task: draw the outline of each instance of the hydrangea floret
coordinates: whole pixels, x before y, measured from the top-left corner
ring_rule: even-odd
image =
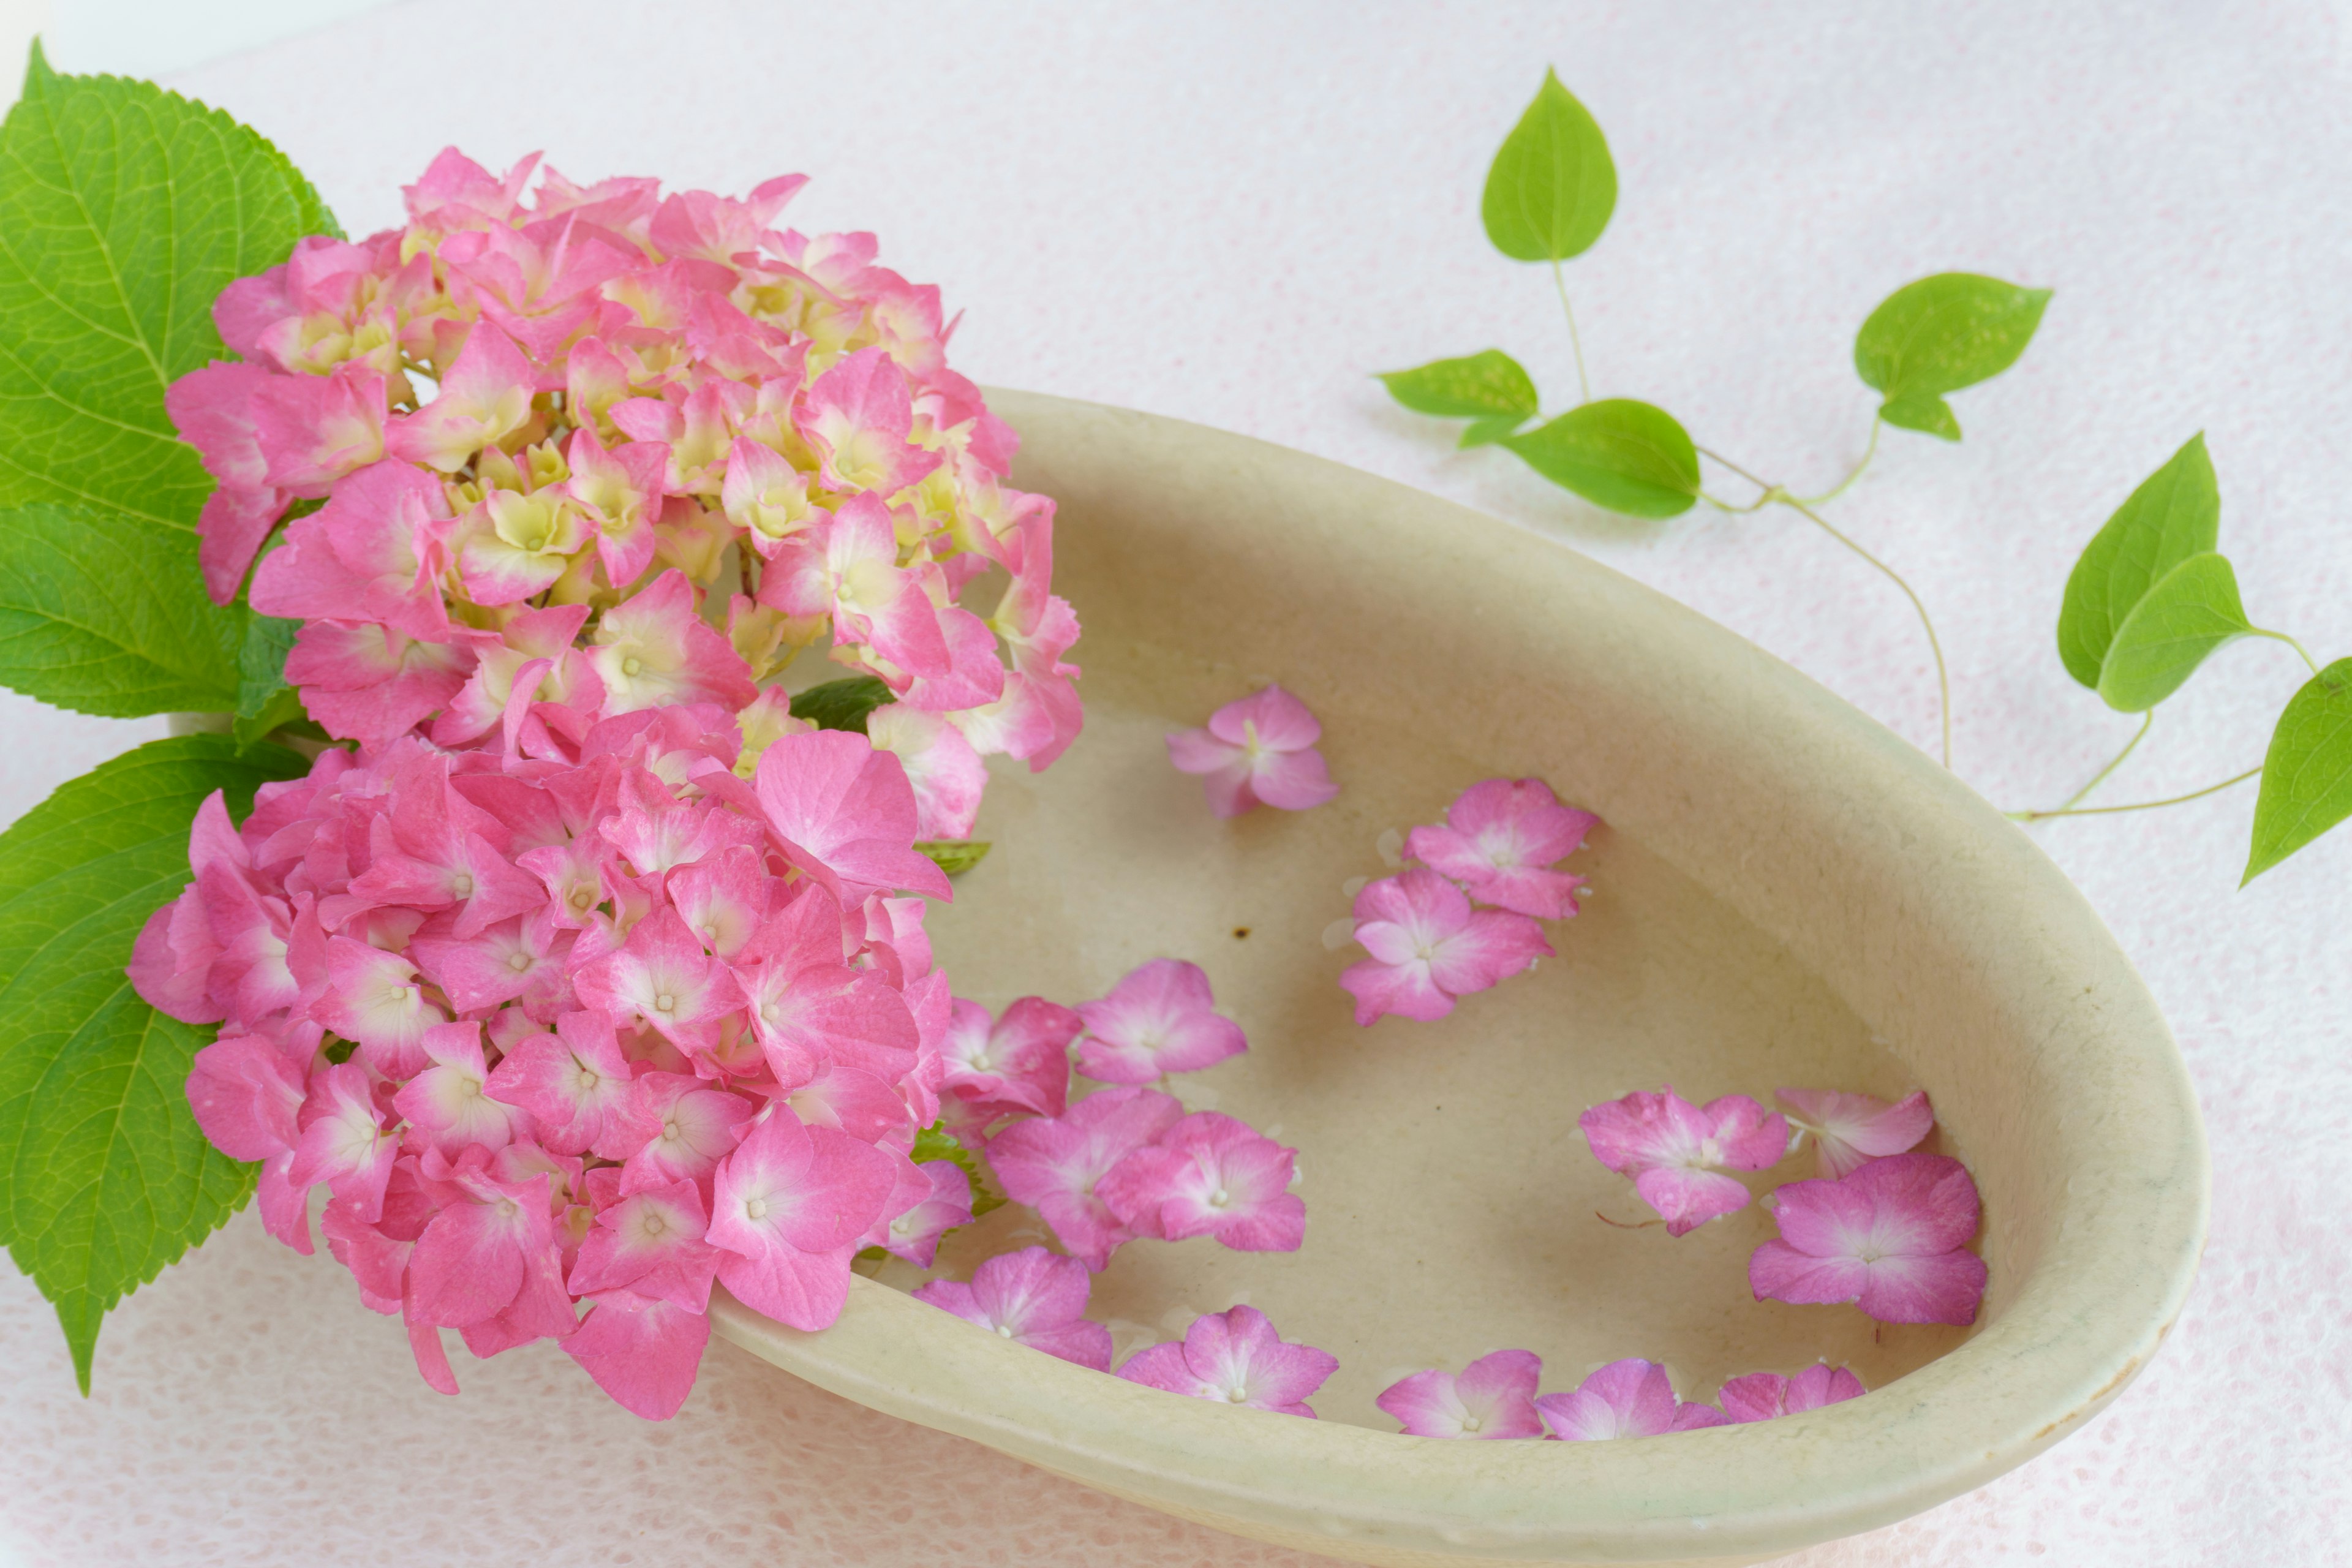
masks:
[[[1815,1142],[1819,1175],[1831,1180],[1845,1176],[1870,1161],[1908,1152],[1924,1140],[1935,1123],[1933,1110],[1925,1091],[1915,1091],[1894,1103],[1864,1094],[1828,1090],[1780,1088],[1774,1097],[1801,1140],[1809,1135]]]
[[[1680,1237],[1701,1225],[1744,1208],[1751,1196],[1747,1185],[1725,1171],[1759,1171],[1775,1164],[1788,1153],[1790,1134],[1785,1120],[1746,1095],[1724,1096],[1699,1107],[1682,1098],[1668,1086],[1656,1094],[1639,1091],[1586,1110],[1578,1122],[1596,1157],[1609,1169],[1634,1178],[1635,1193],[1664,1219],[1670,1235]]]
[[[1406,1435],[1433,1437],[1494,1439],[1542,1437],[1547,1431],[1535,1405],[1541,1373],[1541,1358],[1525,1350],[1501,1350],[1474,1360],[1457,1374],[1434,1369],[1412,1374],[1389,1386],[1375,1400],[1380,1408],[1399,1421]]]
[[[1205,727],[1171,732],[1166,738],[1171,760],[1179,772],[1202,775],[1211,809],[1220,817],[1238,816],[1263,804],[1291,811],[1308,809],[1334,799],[1339,792],[1317,747],[1322,727],[1303,702],[1276,685],[1217,709]]]
[[[1725,1414],[1709,1404],[1680,1402],[1664,1365],[1637,1358],[1615,1361],[1593,1372],[1572,1392],[1542,1395],[1533,1403],[1550,1437],[1569,1442],[1648,1436],[1726,1425]]]
[[[1942,1155],[1910,1152],[1871,1161],[1841,1179],[1792,1182],[1776,1190],[1773,1210],[1781,1234],[1757,1248],[1748,1268],[1755,1298],[1798,1303],[1853,1303],[1881,1322],[1972,1324],[1989,1276],[1984,1260],[1965,1247],[1979,1227],[1980,1202],[1973,1180],[1958,1161]]]
[[[1204,1314],[1193,1320],[1181,1342],[1165,1342],[1138,1352],[1118,1367],[1118,1377],[1188,1396],[1311,1418],[1317,1414],[1306,1402],[1338,1368],[1337,1358],[1316,1347],[1283,1341],[1265,1313],[1243,1304],[1222,1313]]]

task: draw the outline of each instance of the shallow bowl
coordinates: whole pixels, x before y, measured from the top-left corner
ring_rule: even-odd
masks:
[[[2184,1301],[2206,1226],[2209,1168],[2185,1068],[2148,993],[2083,897],[2020,830],[1905,742],[1738,636],[1569,550],[1426,495],[1296,452],[1140,413],[1004,392],[994,405],[1024,437],[1014,481],[1059,500],[1057,584],[1084,616],[1087,733],[1048,773],[999,773],[979,830],[997,846],[933,921],[939,959],[977,1000],[1096,997],[1135,963],[1164,953],[1202,963],[1254,1048],[1182,1085],[1192,1107],[1229,1110],[1299,1150],[1307,1239],[1296,1255],[1238,1255],[1206,1240],[1129,1245],[1097,1280],[1093,1305],[1127,1351],[1244,1300],[1342,1363],[1310,1421],[1175,1397],[1031,1352],[908,1298],[905,1267],[856,1281],[839,1323],[811,1336],[719,1302],[720,1332],[823,1388],[1141,1503],[1243,1535],[1372,1564],[1748,1563],[1891,1522],[1981,1484],[2076,1429],[2143,1368]],[[1586,1105],[1664,1082],[1695,1099],[1798,1086],[1931,1093],[1940,1148],[1967,1161],[1982,1190],[1990,1288],[1975,1327],[1874,1326],[1853,1308],[1754,1302],[1744,1261],[1774,1227],[1759,1205],[1682,1238],[1607,1224],[1645,1217],[1628,1184],[1601,1169],[1575,1131]],[[1337,981],[1349,892],[1391,866],[1397,829],[1435,819],[1461,787],[1495,774],[1540,777],[1605,820],[1573,865],[1596,889],[1581,917],[1549,929],[1559,955],[1432,1023],[1354,1024]],[[1624,1355],[1665,1362],[1685,1397],[1709,1398],[1725,1377],[1827,1360],[1853,1366],[1874,1392],[1849,1404],[1763,1424],[1611,1443],[1456,1442],[1401,1436],[1371,1400],[1394,1377],[1507,1345],[1540,1352],[1552,1390]],[[1272,679],[1318,711],[1340,797],[1326,808],[1217,820],[1166,760],[1161,735]],[[1010,1208],[952,1240],[944,1272],[1034,1237]],[[1754,1186],[1811,1174],[1804,1151]]]

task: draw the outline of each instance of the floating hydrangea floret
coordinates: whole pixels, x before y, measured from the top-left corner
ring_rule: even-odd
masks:
[[[1270,686],[1217,710],[1205,727],[1171,732],[1166,739],[1171,763],[1180,772],[1202,775],[1212,811],[1221,817],[1237,816],[1262,804],[1287,810],[1304,810],[1328,803],[1339,793],[1317,748],[1322,727],[1303,702],[1278,686]]]
[[[1580,876],[1554,869],[1555,864],[1581,847],[1586,835],[1599,819],[1591,813],[1562,805],[1541,780],[1496,778],[1472,785],[1448,807],[1444,826],[1417,826],[1405,837],[1404,855],[1455,881],[1475,902],[1550,921],[1572,917],[1579,910],[1575,896],[1584,886]]]
[[[1676,1237],[1746,1206],[1751,1195],[1746,1184],[1723,1171],[1759,1171],[1778,1163],[1788,1152],[1790,1134],[1786,1121],[1746,1095],[1723,1096],[1701,1107],[1683,1099],[1668,1086],[1656,1093],[1637,1091],[1587,1110],[1578,1121],[1596,1157],[1611,1170],[1634,1178],[1636,1194],[1665,1220],[1669,1234]]]
[[[1204,1069],[1248,1048],[1241,1027],[1217,1013],[1210,982],[1198,964],[1165,958],[1146,962],[1121,979],[1104,998],[1077,1006],[1086,1032],[1078,1046],[1078,1069],[1090,1079],[1111,1083],[1152,1083],[1171,1073]]]
[[[1965,1247],[1979,1227],[1980,1202],[1974,1183],[1958,1161],[1941,1155],[1910,1152],[1871,1161],[1841,1179],[1799,1181],[1776,1189],[1773,1206],[1780,1235],[1758,1247],[1748,1267],[1754,1297],[1794,1303],[1853,1303],[1882,1322],[1967,1324],[1974,1322],[1987,1279],[1987,1265]]]
[[[1474,1360],[1457,1374],[1435,1369],[1413,1373],[1387,1387],[1376,1399],[1377,1406],[1399,1421],[1405,1435],[1431,1437],[1495,1439],[1543,1437],[1547,1431],[1536,1405],[1541,1371],[1541,1358],[1525,1350],[1502,1350]]]
[[[1337,1369],[1338,1359],[1318,1348],[1283,1341],[1264,1313],[1244,1305],[1194,1319],[1181,1342],[1161,1343],[1138,1352],[1118,1368],[1120,1378],[1193,1397],[1312,1418],[1316,1413],[1306,1402]]]
[[[1458,997],[1486,990],[1553,952],[1533,918],[1498,910],[1475,910],[1463,891],[1436,871],[1414,868],[1365,885],[1354,898],[1355,939],[1370,955],[1342,972],[1339,984],[1354,996],[1356,1023],[1367,1026],[1386,1014],[1427,1022],[1449,1016]]]
[[[970,1282],[933,1281],[912,1291],[914,1297],[1008,1339],[1093,1370],[1108,1372],[1114,1350],[1109,1329],[1084,1318],[1092,1275],[1082,1262],[1034,1246],[984,1259],[974,1270]]]
[[[1811,1137],[1816,1144],[1818,1173],[1828,1180],[1845,1176],[1871,1160],[1904,1153],[1915,1148],[1934,1127],[1934,1116],[1926,1091],[1916,1091],[1893,1103],[1864,1094],[1828,1090],[1783,1088],[1774,1097],[1800,1135]]]
[[[1680,1402],[1664,1365],[1634,1357],[1612,1363],[1593,1372],[1572,1392],[1542,1395],[1533,1403],[1549,1436],[1563,1441],[1583,1441],[1649,1436],[1726,1425],[1725,1413],[1707,1404]]]
[[[1859,1378],[1846,1368],[1815,1364],[1791,1377],[1771,1373],[1751,1373],[1727,1380],[1718,1392],[1717,1402],[1727,1419],[1734,1424],[1752,1423],[1801,1413],[1859,1397],[1865,1390]]]

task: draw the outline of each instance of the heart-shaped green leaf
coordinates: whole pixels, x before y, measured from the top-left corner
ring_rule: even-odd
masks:
[[[1942,395],[1991,378],[2015,363],[2032,339],[2052,291],[2026,289],[1977,274],[1947,273],[1915,281],[1895,291],[1867,318],[1857,336],[1853,357],[1863,382],[1885,395],[1880,415],[1887,423],[1958,441],[1961,429]]]
[[[2189,557],[2215,549],[2221,510],[2217,480],[2200,432],[2132,492],[2084,549],[2068,578],[2058,626],[2059,653],[2069,673],[2081,684],[2098,689],[2115,634],[2152,586]]]
[[[2097,689],[2107,705],[2125,712],[2144,712],[2172,694],[2209,656],[2225,644],[2253,630],[2244,614],[2234,572],[2225,556],[2208,551],[2182,561],[2154,585],[2125,618],[2106,653]]]
[[[136,994],[123,973],[141,926],[190,880],[188,830],[200,802],[216,788],[241,816],[260,783],[303,774],[303,759],[274,745],[240,752],[228,736],[193,735],[150,742],[68,784],[0,836],[0,1241],[56,1307],[85,1393],[100,1320],[118,1300],[226,1220],[251,1191],[251,1170],[215,1151],[194,1121],[184,1087],[193,1055],[213,1034],[158,1013]]]
[[[1413,411],[1437,416],[1472,419],[1459,444],[1465,447],[1494,443],[1511,434],[1539,410],[1537,390],[1523,367],[1500,350],[1490,349],[1470,356],[1442,360],[1411,370],[1379,374],[1396,402]]]
[[[275,147],[229,117],[142,81],[55,74],[35,45],[21,97],[0,127],[0,507],[35,500],[105,503],[152,525],[191,530],[214,483],[166,416],[163,395],[171,381],[226,354],[210,313],[226,285],[284,261],[299,237],[340,232],[312,188]]]
[[[1484,191],[1481,214],[1489,240],[1507,257],[1524,261],[1558,261],[1581,254],[1599,237],[1612,213],[1617,191],[1616,174],[1604,135],[1591,115],[1548,68],[1543,85],[1494,158]]]
[[[2334,661],[2307,681],[2292,698],[2278,720],[2264,760],[2249,858],[2241,886],[2301,849],[2352,814],[2352,658]]]
[[[1549,480],[1605,509],[1638,518],[1662,519],[1678,515],[1695,504],[1701,481],[1694,444],[1677,420],[1654,405],[1629,399],[1609,399],[1584,405],[1503,443]]]
[[[201,585],[194,535],[105,507],[38,501],[0,510],[0,684],[58,707],[118,719],[183,710],[227,711],[239,702],[239,648],[248,617],[244,608],[215,606]]]

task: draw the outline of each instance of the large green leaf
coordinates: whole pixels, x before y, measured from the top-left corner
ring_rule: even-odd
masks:
[[[1507,257],[1524,261],[1558,261],[1581,254],[1599,237],[1612,213],[1617,191],[1616,174],[1604,135],[1591,116],[1549,68],[1539,90],[1496,155],[1483,193],[1482,217],[1490,241]]]
[[[2058,626],[2059,652],[2069,673],[2081,684],[2097,689],[2115,634],[2152,586],[2189,557],[2215,549],[2221,510],[2217,481],[2201,433],[2191,437],[2166,464],[2140,484],[2086,546],[2068,578]]]
[[[240,816],[263,781],[302,774],[303,759],[276,746],[240,752],[226,736],[195,735],[151,742],[64,785],[0,837],[0,1240],[56,1307],[84,1392],[103,1313],[233,1215],[251,1190],[252,1172],[213,1149],[195,1123],[184,1090],[191,1059],[212,1033],[158,1014],[134,993],[123,972],[142,923],[189,880],[188,829],[202,798],[219,788]]]
[[[2245,616],[2232,567],[2224,556],[2209,551],[2183,560],[2145,595],[2118,628],[2105,658],[2097,690],[2107,705],[2125,712],[2144,712],[2172,694],[2213,651],[2254,629]]]
[[[1694,444],[1679,423],[1656,406],[1629,399],[1610,399],[1583,405],[1526,433],[1506,438],[1502,443],[1549,479],[1608,510],[1640,518],[1661,519],[1678,515],[1695,504],[1701,481]]]
[[[35,502],[0,510],[0,684],[55,706],[107,717],[131,717],[179,710],[227,710],[237,706],[246,611],[213,605],[201,585],[194,537],[105,508]]]
[[[1396,401],[1408,409],[1437,416],[1472,419],[1461,440],[1464,447],[1494,443],[1515,431],[1539,410],[1538,393],[1526,370],[1502,351],[1490,349],[1473,355],[1438,361],[1410,370],[1378,374]]]
[[[2264,760],[2248,860],[2242,886],[2309,844],[2352,814],[2352,658],[2333,662],[2305,683],[2290,700],[2277,722]]]
[[[866,732],[870,712],[894,700],[887,685],[876,677],[861,676],[840,679],[812,687],[792,697],[789,707],[792,715],[822,728]]]
[[[34,46],[21,98],[0,127],[0,506],[43,500],[109,504],[152,524],[191,529],[214,484],[164,414],[163,392],[173,380],[226,353],[212,322],[210,307],[226,284],[283,261],[299,237],[339,231],[316,193],[274,146],[229,117],[139,80],[57,75]]]
[[[1869,315],[1857,335],[1853,358],[1864,383],[1885,395],[1880,415],[1887,423],[1958,441],[1961,427],[1941,395],[1993,377],[2014,363],[2031,341],[2052,291],[2027,289],[1979,275],[1947,273],[1915,281],[1895,291]]]

